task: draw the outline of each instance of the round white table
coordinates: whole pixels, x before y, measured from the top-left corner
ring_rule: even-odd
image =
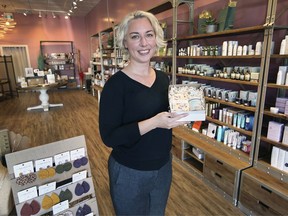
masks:
[[[21,90],[33,90],[38,91],[40,92],[39,99],[41,102],[41,104],[36,106],[30,107],[27,108],[28,111],[36,109],[42,109],[45,111],[49,111],[49,108],[52,107],[61,107],[64,105],[61,103],[57,104],[53,104],[49,103],[49,96],[47,92],[50,89],[57,88],[62,86],[66,84],[67,83],[54,83],[52,84],[46,84],[34,86],[30,86],[21,88]]]

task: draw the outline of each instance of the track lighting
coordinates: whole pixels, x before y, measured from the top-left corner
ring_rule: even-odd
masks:
[[[77,5],[77,2],[75,1],[73,1],[73,5]]]
[[[28,12],[29,11],[26,11],[22,13],[24,14],[22,15],[27,16]]]

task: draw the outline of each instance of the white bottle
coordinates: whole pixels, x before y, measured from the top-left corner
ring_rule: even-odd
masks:
[[[286,46],[286,41],[284,38],[281,42],[280,51],[281,52],[278,54],[283,55],[285,54]]]
[[[283,74],[282,70],[279,70],[277,74],[277,78],[276,83],[278,85],[282,85],[283,83],[282,82],[283,78]]]
[[[255,53],[255,55],[261,55],[262,48],[262,44],[259,40],[256,44]]]
[[[227,51],[228,45],[227,41],[224,41],[222,45],[222,56],[227,56]]]
[[[243,55],[242,53],[243,57],[245,55],[247,55],[248,48],[247,45],[244,45],[243,48]]]
[[[288,73],[286,73],[285,85],[288,86]]]
[[[237,55],[238,43],[238,41],[233,41],[233,51],[232,55],[235,56]]]
[[[228,44],[228,51],[227,55],[230,56],[234,55],[233,54],[233,47],[234,41],[229,41]]]
[[[243,51],[243,47],[239,45],[237,48],[237,56],[242,56]]]

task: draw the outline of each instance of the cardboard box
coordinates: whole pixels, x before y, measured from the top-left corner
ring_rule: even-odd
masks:
[[[173,113],[188,113],[189,115],[179,120],[180,121],[205,121],[206,117],[205,108],[205,100],[203,91],[200,84],[193,83],[191,84],[182,84],[170,85],[168,95],[169,95],[169,99],[170,111]]]
[[[267,138],[274,141],[279,142],[281,141],[284,127],[284,124],[273,121],[269,121],[268,128]]]

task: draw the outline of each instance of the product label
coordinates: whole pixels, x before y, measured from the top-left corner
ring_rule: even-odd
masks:
[[[13,167],[15,178],[19,177],[20,175],[24,175],[34,172],[34,169],[33,162],[31,161],[27,162],[24,163],[18,164],[14,166]]]
[[[35,161],[35,168],[37,173],[40,169],[45,169],[49,167],[52,167],[53,165],[53,158],[51,157],[47,158],[41,159]]]
[[[85,156],[85,148],[78,148],[80,149],[73,150],[70,152],[70,156],[72,161],[83,157]]]
[[[79,172],[72,175],[72,182],[75,183],[76,182],[84,179],[87,178],[87,170],[85,170],[80,172]]]
[[[44,185],[42,185],[38,187],[39,191],[39,196],[50,192],[55,190],[56,188],[56,182],[52,182]]]
[[[60,202],[60,203],[53,206],[53,215],[55,215],[65,210],[69,209],[69,205],[68,200],[64,200],[66,201]]]
[[[65,152],[58,154],[54,156],[55,165],[64,164],[66,162],[70,161],[70,152]]]
[[[18,197],[19,203],[21,203],[30,199],[32,199],[38,196],[37,192],[37,188],[35,185],[34,187],[26,189],[17,193]]]

